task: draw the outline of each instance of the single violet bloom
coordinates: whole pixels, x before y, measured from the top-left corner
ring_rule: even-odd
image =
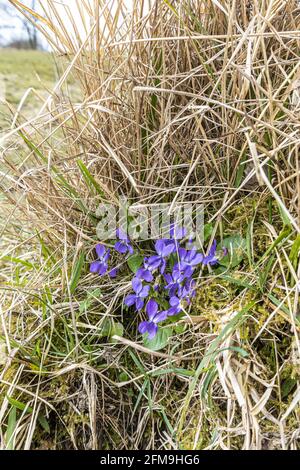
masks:
[[[181,312],[182,309],[181,304],[181,300],[179,297],[175,296],[171,297],[169,302],[170,306],[170,307],[167,312],[168,312],[168,316],[172,316],[176,315]]]
[[[161,239],[156,241],[155,245],[155,249],[157,253],[157,255],[150,256],[147,260],[147,264],[149,268],[151,271],[160,268],[160,273],[163,274],[166,268],[166,259],[170,254],[174,252],[174,249],[176,249],[176,245],[173,241],[164,239]]]
[[[150,270],[144,267],[140,267],[137,271],[136,273],[136,277],[139,279],[143,280],[147,282],[152,282],[153,280],[153,276]]]
[[[135,293],[136,294],[129,294],[125,299],[125,305],[130,306],[134,305],[135,304],[136,309],[139,310],[144,306],[144,298],[145,298],[149,295],[150,287],[149,285],[143,286],[142,281],[139,279],[135,277],[132,281],[132,287]]]
[[[217,243],[217,242],[218,241],[214,240],[212,245],[207,256],[204,257],[202,263],[204,265],[214,265],[218,263],[218,259],[216,255]]]
[[[128,251],[130,255],[134,253],[133,247],[131,246],[129,237],[120,229],[117,229],[116,234],[119,241],[116,242],[114,246],[115,250],[122,254],[126,254]]]
[[[146,258],[145,256],[144,260],[144,264],[143,262],[144,267],[146,270],[151,272],[155,270],[156,268],[156,263],[149,263],[149,258]]]
[[[165,287],[169,292],[170,297],[172,297],[177,294],[175,293],[181,292],[182,286],[181,284],[185,277],[185,275],[178,269],[173,269],[172,274],[165,274],[165,279],[166,283],[167,283]]]
[[[181,291],[181,295],[180,296],[181,298],[186,300],[188,304],[190,303],[190,299],[194,297],[195,297],[196,293],[195,287],[196,285],[196,283],[194,279],[187,279]]]
[[[178,253],[179,257],[179,261],[174,267],[175,269],[180,271],[182,273],[187,277],[191,276],[196,266],[202,262],[203,262],[204,257],[202,253],[197,252],[196,247],[193,247],[191,250],[187,250],[183,248],[179,248]]]
[[[168,311],[164,311],[158,312],[158,304],[154,299],[150,299],[146,306],[146,312],[150,321],[145,321],[141,322],[138,329],[141,334],[148,333],[148,339],[150,340],[154,338],[157,333],[158,329],[158,323],[165,320],[168,315]]]
[[[104,275],[107,271],[108,267],[108,261],[110,254],[110,250],[105,247],[104,245],[98,244],[97,244],[95,248],[98,258],[99,259],[95,261],[90,264],[90,272],[99,274],[100,276]]]

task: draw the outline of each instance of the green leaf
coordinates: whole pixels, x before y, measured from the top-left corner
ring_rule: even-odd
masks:
[[[173,329],[171,328],[162,328],[160,329],[159,329],[156,335],[153,339],[149,340],[148,338],[148,334],[143,335],[144,337],[144,346],[153,351],[158,351],[164,348],[167,344],[169,339],[172,335]]]
[[[300,235],[298,235],[293,243],[290,253],[289,258],[293,265],[295,269],[297,268],[297,264],[298,256],[300,248]]]
[[[43,415],[39,415],[38,417],[38,421],[40,425],[41,425],[45,432],[46,431],[49,435],[50,433],[50,428],[49,424],[47,420]]]
[[[283,229],[277,238],[268,248],[264,254],[261,258],[261,259],[266,257],[267,255],[273,251],[276,246],[277,246],[291,234],[291,228],[289,227]]]
[[[16,409],[20,409],[18,410],[23,411],[25,410],[26,413],[31,413],[33,412],[33,408],[9,396],[6,397],[8,401],[13,407],[10,413],[11,414],[12,412],[11,423],[10,420],[10,415],[9,418],[9,423],[7,431],[8,432],[10,425],[10,432],[13,431],[12,427],[16,420]],[[48,433],[50,433],[50,427],[47,420],[46,419],[43,415],[38,415],[38,421],[44,430]],[[9,440],[6,434],[7,441]]]
[[[207,241],[210,237],[213,231],[213,225],[210,223],[208,223],[204,225],[204,231],[203,235],[204,237],[204,241]]]
[[[76,262],[72,273],[70,285],[70,291],[72,294],[75,290],[78,284],[78,282],[80,278],[83,266],[84,266],[85,258],[85,257],[84,253],[80,253],[78,260]]]
[[[10,256],[4,256],[1,258],[3,261],[7,261],[13,263],[18,263],[26,267],[30,268],[34,268],[34,264],[33,264],[26,260],[22,260],[22,259]]]
[[[297,380],[290,377],[286,379],[283,382],[281,386],[281,390],[282,398],[286,398],[290,393],[293,389],[297,383]]]
[[[221,244],[219,244],[219,250],[223,247],[227,248],[228,252],[226,256],[219,260],[219,264],[220,264],[226,267],[234,267],[238,266],[241,262],[247,255],[247,243],[245,239],[240,235],[236,235],[225,238]]]
[[[292,227],[291,222],[289,218],[282,208],[280,204],[276,201],[279,211],[282,221],[284,226],[291,227]]]
[[[101,326],[100,334],[101,336],[110,338],[115,335],[119,336],[123,336],[124,330],[123,326],[120,322],[116,322],[113,318],[106,318],[103,322]]]
[[[5,438],[6,444],[6,449],[9,450],[14,450],[14,445],[13,434],[15,429],[16,423],[16,408],[14,405],[9,412],[7,428]]]
[[[129,375],[125,372],[121,372],[119,375],[119,380],[120,382],[124,382],[129,380]]]
[[[220,278],[221,278],[235,285],[249,289],[255,291],[257,290],[257,286],[256,285],[252,285],[245,280],[245,278],[242,279],[233,277],[229,274],[223,274],[221,270],[220,274]]]
[[[88,187],[93,188],[95,189],[97,193],[104,197],[104,193],[102,189],[88,169],[85,165],[81,159],[78,159],[77,164],[83,176]]]
[[[142,264],[143,262],[143,258],[141,255],[137,254],[135,254],[128,258],[127,263],[130,269],[133,273],[136,273],[139,268]]]
[[[182,368],[177,368],[175,367],[173,368],[160,369],[158,370],[150,371],[149,374],[150,375],[153,377],[170,374],[175,374],[183,376],[190,377],[194,375],[195,371],[196,370],[190,370]]]
[[[247,159],[246,153],[243,153],[237,169],[234,185],[235,188],[238,188],[240,185],[242,181],[244,173],[246,167],[246,163]]]
[[[88,290],[86,299],[80,302],[79,307],[79,312],[81,313],[86,312],[95,300],[96,298],[101,297],[102,293],[100,288],[97,288],[92,291],[89,291]]]
[[[260,268],[262,269],[259,271],[258,279],[259,283],[259,287],[262,292],[264,291],[264,288],[270,271],[274,264],[275,254],[272,254],[269,259],[264,268]]]
[[[32,413],[33,410],[32,407],[28,406],[27,405],[23,403],[18,400],[11,398],[13,397],[7,396],[7,399],[10,404],[16,408],[22,411],[24,411],[26,407],[26,412],[31,413]]]
[[[233,346],[230,346],[228,349],[232,351],[236,352],[242,356],[243,357],[248,357],[249,355],[249,353],[242,348]]]
[[[180,334],[184,332],[185,331],[187,327],[186,324],[182,323],[178,323],[180,324],[175,324],[174,326],[174,330],[176,334]]]

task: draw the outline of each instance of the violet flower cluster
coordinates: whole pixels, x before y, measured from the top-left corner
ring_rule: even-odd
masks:
[[[109,269],[110,249],[107,249],[103,244],[97,244],[95,248],[98,259],[90,264],[90,272],[99,274],[101,276],[107,274],[112,278],[116,277],[119,269],[115,268]],[[117,229],[116,236],[118,240],[114,245],[114,249],[121,254],[133,254],[134,250],[130,243],[129,237],[120,229]]]
[[[218,263],[217,244],[215,239],[206,257],[193,246],[190,250],[186,248],[182,240],[186,238],[186,230],[172,227],[170,231],[170,238],[163,238],[155,241],[155,254],[148,257],[144,257],[142,265],[136,272],[132,280],[132,293],[126,296],[124,303],[128,307],[134,307],[136,311],[140,311],[144,308],[148,319],[141,322],[138,329],[141,334],[148,334],[148,339],[153,339],[158,332],[159,324],[168,318],[173,317],[181,313],[195,295],[195,282],[193,275],[198,265],[214,265]],[[110,250],[103,245],[97,244],[96,249],[98,259],[90,264],[91,273],[97,273],[101,276],[107,274],[111,277],[117,276],[117,268],[109,269]],[[116,234],[118,239],[114,246],[115,251],[123,255],[131,256],[134,252],[128,236],[118,229]]]
[[[139,323],[139,332],[142,334],[148,333],[148,340],[154,338],[158,331],[159,323],[182,312],[185,306],[189,304],[191,300],[195,295],[195,282],[193,275],[196,268],[201,262],[204,265],[213,265],[217,263],[218,259],[216,253],[217,245],[215,240],[207,256],[197,252],[196,246],[189,250],[180,245],[180,241],[187,235],[185,229],[180,232],[173,229],[170,233],[171,238],[167,239],[165,238],[157,240],[155,244],[155,250],[156,254],[144,258],[143,266],[138,269],[135,276],[132,281],[132,287],[135,294],[129,294],[125,299],[125,304],[129,307],[134,305],[137,311],[141,310],[146,303],[145,309],[148,319]]]

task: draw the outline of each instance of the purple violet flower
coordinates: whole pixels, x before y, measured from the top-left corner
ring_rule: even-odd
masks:
[[[120,240],[116,242],[114,246],[115,250],[122,254],[126,254],[128,252],[131,254],[135,253],[134,252],[133,247],[131,246],[129,237],[119,228],[116,232],[116,236]]]
[[[131,306],[135,304],[136,309],[139,310],[144,306],[144,298],[145,298],[149,295],[150,287],[149,285],[143,286],[142,281],[139,279],[135,277],[132,281],[132,287],[135,293],[136,294],[130,294],[126,297],[124,302],[126,306]]]
[[[198,253],[195,246],[190,250],[185,250],[184,248],[180,248],[179,251],[179,260],[180,268],[186,270],[186,268],[190,268],[192,269],[188,269],[188,272],[193,271],[194,268],[203,261],[203,257],[204,258],[202,253]],[[187,273],[185,274],[188,275]]]
[[[108,273],[111,278],[115,278],[117,276],[118,272],[118,268],[114,268],[110,270],[109,273]]]
[[[147,282],[152,282],[153,280],[153,276],[150,270],[144,267],[140,267],[137,271],[136,273],[136,277],[139,279],[144,280]]]
[[[176,240],[180,240],[186,237],[187,233],[187,231],[185,227],[179,227],[174,223],[172,223],[170,227],[170,236],[171,238]]]
[[[174,252],[174,249],[176,249],[176,246],[174,242],[170,240],[162,239],[161,240],[157,240],[155,244],[155,249],[157,253],[157,255],[150,256],[147,260],[147,264],[148,268],[152,271],[158,268],[160,268],[160,273],[163,274],[165,270],[166,266],[166,262],[165,258],[167,258],[170,254]]]
[[[171,296],[169,303],[171,307],[168,310],[168,316],[171,316],[176,315],[181,312],[182,309],[181,304],[181,299],[178,297],[177,296],[173,296],[172,298]]]
[[[214,240],[207,256],[204,257],[202,263],[204,265],[214,265],[218,263],[218,259],[216,255],[217,243],[217,242],[218,241]]]
[[[165,274],[165,280],[167,284],[166,283],[165,289],[168,289],[170,297],[172,297],[177,294],[175,293],[180,293],[182,288],[181,282],[185,279],[185,275],[180,272],[180,270],[174,268],[172,272],[172,274]]]
[[[190,299],[194,297],[195,297],[196,293],[195,287],[196,285],[196,283],[194,279],[187,279],[182,289],[180,297],[186,300],[188,304],[190,303]]]
[[[157,333],[158,329],[158,323],[166,319],[168,315],[168,311],[164,311],[158,312],[158,305],[155,300],[151,298],[148,302],[146,306],[146,312],[150,321],[144,321],[140,323],[139,327],[139,331],[141,334],[148,333],[148,339],[150,340],[154,338]]]
[[[95,261],[90,264],[90,272],[93,273],[97,273],[101,276],[105,274],[107,272],[108,266],[108,261],[110,254],[110,250],[105,247],[104,245],[98,244],[97,244],[95,248],[98,258],[99,259]]]

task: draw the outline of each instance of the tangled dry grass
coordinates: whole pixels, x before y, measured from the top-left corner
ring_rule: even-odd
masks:
[[[78,14],[68,9],[69,25],[63,23],[55,0],[41,1],[38,26],[58,55],[66,60],[67,67],[35,118],[24,123],[19,112],[1,140],[1,170],[2,206],[0,291],[1,299],[1,448],[168,449],[299,449],[299,366],[300,354],[299,333],[300,220],[299,125],[300,99],[299,23],[300,11],[297,0],[208,0],[152,1],[134,0],[131,12],[123,0],[75,2]],[[138,320],[122,310],[123,299],[129,288],[129,279],[101,282],[87,272],[95,241],[96,209],[101,200],[116,204],[122,195],[134,204],[199,202],[205,204],[206,220],[214,225],[211,237],[240,232],[247,240],[248,259],[231,273],[198,277],[197,297],[186,319],[182,319],[165,350],[153,353],[143,346],[136,330]],[[70,75],[80,84],[81,100],[71,101],[66,84]],[[113,336],[107,334],[107,318],[122,324],[125,330],[115,330]],[[27,10],[19,0],[10,1],[29,18],[37,13]]]

